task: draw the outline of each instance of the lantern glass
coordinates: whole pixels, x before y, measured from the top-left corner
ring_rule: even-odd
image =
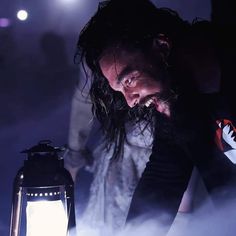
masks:
[[[27,197],[26,210],[26,236],[42,236],[40,235],[48,236],[55,235],[60,236],[64,236],[67,234],[68,224],[68,216],[66,210],[66,202],[65,200],[66,196],[66,192],[64,186],[57,186],[51,187],[31,187],[25,188],[25,193]]]
[[[64,207],[62,201],[58,200],[54,201],[50,201],[42,200],[40,201],[31,201],[27,202],[26,213],[26,219],[27,223],[26,236],[43,236],[41,235],[48,236],[56,235],[59,236],[65,236],[67,232],[67,224],[68,222]]]

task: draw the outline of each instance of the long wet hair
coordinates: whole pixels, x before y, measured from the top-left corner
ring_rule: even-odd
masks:
[[[157,8],[148,0],[111,0],[100,3],[97,11],[80,33],[75,56],[76,61],[80,61],[82,64],[86,64],[90,70],[92,79],[90,94],[92,102],[92,109],[94,114],[100,122],[107,141],[108,147],[112,144],[115,144],[114,156],[118,156],[121,152],[124,141],[126,138],[126,130],[125,126],[127,122],[137,122],[144,119],[148,123],[153,121],[153,117],[154,109],[137,106],[129,108],[122,94],[111,89],[106,79],[103,75],[99,66],[99,60],[104,50],[116,44],[129,46],[135,49],[144,51],[152,45],[154,39],[160,34],[166,35],[173,43],[172,47],[178,46],[179,35],[183,34],[190,25],[181,19],[176,12],[165,8]],[[168,59],[164,57],[158,64],[167,71]]]

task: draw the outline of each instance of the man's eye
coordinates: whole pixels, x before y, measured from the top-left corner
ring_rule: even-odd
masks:
[[[135,87],[137,83],[138,79],[140,76],[140,72],[138,71],[133,71],[133,72],[123,77],[123,80],[122,78],[121,82],[124,87]]]
[[[134,86],[135,82],[134,84],[135,80],[135,77],[128,77],[130,78],[126,78],[124,81],[124,85],[130,87]]]
[[[131,84],[133,80],[132,78],[128,78],[126,82],[127,84]]]

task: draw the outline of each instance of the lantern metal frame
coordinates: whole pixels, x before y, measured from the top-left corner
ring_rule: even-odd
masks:
[[[72,230],[75,226],[74,194],[74,184],[70,174],[64,167],[64,162],[62,158],[58,156],[58,153],[62,151],[62,148],[54,147],[50,145],[51,141],[47,140],[39,141],[39,144],[29,149],[22,151],[22,153],[28,154],[28,158],[24,161],[24,165],[18,172],[15,178],[13,188],[12,208],[11,217],[10,236],[20,236],[21,222],[23,203],[23,199],[27,199],[27,201],[33,201],[46,200],[48,201],[63,200],[64,208],[67,218],[67,235],[72,236]]]

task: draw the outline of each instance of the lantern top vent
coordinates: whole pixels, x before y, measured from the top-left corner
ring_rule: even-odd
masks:
[[[56,153],[64,151],[64,148],[62,147],[54,147],[51,145],[49,144],[53,143],[49,140],[42,140],[37,144],[39,145],[36,145],[28,149],[23,150],[21,153],[26,153],[30,156],[36,154],[48,153],[52,153],[56,154]]]

